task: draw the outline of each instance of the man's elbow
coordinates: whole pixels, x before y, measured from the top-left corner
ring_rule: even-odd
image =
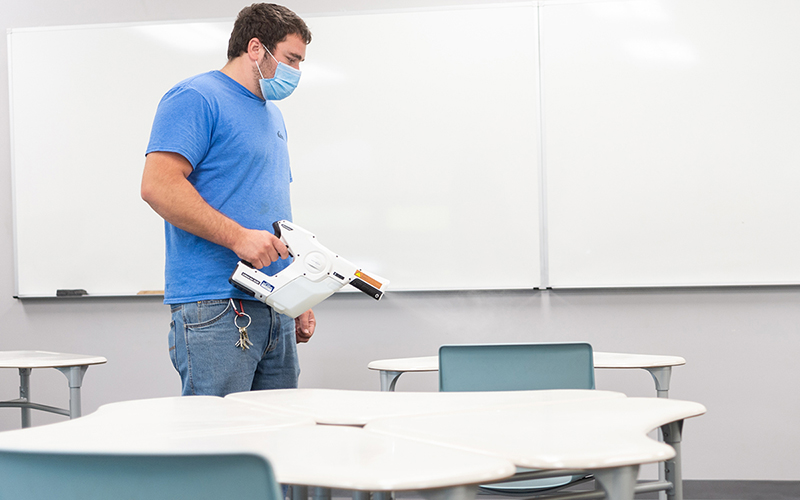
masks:
[[[156,192],[154,184],[151,178],[147,175],[147,171],[146,169],[142,179],[140,190],[140,195],[143,200],[152,206],[155,201],[156,196]]]
[[[192,168],[189,162],[179,154],[154,152],[147,155],[145,162],[139,196],[155,210],[160,213],[159,208],[171,203],[174,198],[176,189],[183,187]]]

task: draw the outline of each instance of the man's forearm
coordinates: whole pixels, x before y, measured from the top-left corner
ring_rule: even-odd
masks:
[[[148,154],[142,179],[141,195],[144,200],[163,218],[172,225],[197,236],[230,249],[240,258],[249,262],[258,268],[264,267],[278,260],[289,256],[287,247],[269,231],[245,228],[209,205],[187,179],[192,170],[191,164],[183,157],[174,153],[161,153],[157,152]]]

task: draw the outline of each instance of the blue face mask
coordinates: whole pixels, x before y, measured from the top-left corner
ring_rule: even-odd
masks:
[[[281,100],[287,97],[294,91],[298,84],[301,76],[301,71],[293,68],[281,62],[278,62],[271,53],[265,48],[266,52],[276,61],[277,65],[274,77],[268,79],[264,77],[258,64],[257,67],[261,76],[260,85],[263,97],[267,100]]]

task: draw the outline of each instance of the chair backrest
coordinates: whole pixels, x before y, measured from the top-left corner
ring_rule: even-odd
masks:
[[[245,454],[211,455],[139,455],[81,454],[0,451],[0,498],[87,500],[113,499],[138,500],[225,500],[233,498],[240,500],[282,500],[283,496],[269,464],[263,457]]]
[[[587,343],[526,343],[522,344],[480,344],[442,345],[439,350],[439,371],[440,391],[498,391],[564,389],[595,389],[592,347]]]

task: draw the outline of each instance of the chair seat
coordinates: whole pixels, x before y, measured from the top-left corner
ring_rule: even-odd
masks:
[[[480,485],[480,490],[485,493],[505,495],[508,496],[530,496],[550,490],[554,490],[573,485],[591,478],[591,476],[583,475],[570,475],[564,476],[523,480],[512,480],[489,484]],[[517,473],[531,472],[532,469],[517,468]]]

